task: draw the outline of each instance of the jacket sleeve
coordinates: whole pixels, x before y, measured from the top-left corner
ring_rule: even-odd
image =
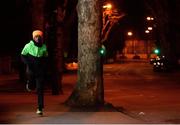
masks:
[[[29,55],[28,48],[28,44],[26,44],[21,52],[21,59],[24,64],[29,65],[30,61],[28,55]]]
[[[21,52],[21,55],[27,55],[29,53],[28,50],[29,47],[28,44],[26,44]]]
[[[30,66],[32,62],[32,61],[29,57],[29,46],[30,45],[26,44],[21,52],[21,58],[22,62],[28,66]]]

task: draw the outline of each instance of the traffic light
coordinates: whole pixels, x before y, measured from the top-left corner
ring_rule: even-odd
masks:
[[[100,54],[103,55],[105,54],[105,50],[101,48],[100,50]]]
[[[160,55],[160,50],[159,49],[155,49],[154,52],[154,53],[158,55],[159,53]]]
[[[100,55],[105,56],[106,53],[106,49],[104,45],[102,45],[99,50]]]

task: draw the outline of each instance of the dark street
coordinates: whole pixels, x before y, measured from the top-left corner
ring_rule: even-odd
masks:
[[[0,33],[1,37],[0,56],[0,123],[47,124],[130,124],[138,123],[143,124],[149,123],[156,124],[180,124],[180,101],[179,97],[180,87],[180,45],[179,38],[180,34],[179,30],[180,24],[180,0],[94,0],[15,0],[10,2],[6,1],[2,2],[1,7]]]
[[[74,114],[62,115],[65,113],[72,113],[70,109],[62,105],[62,104],[68,97],[72,91],[77,80],[76,73],[70,73],[64,74],[63,79],[63,89],[64,93],[63,95],[53,96],[51,94],[51,89],[47,88],[45,96],[45,117],[41,118],[38,118],[35,113],[36,96],[34,94],[36,93],[30,93],[26,92],[21,83],[16,82],[11,79],[16,79],[16,75],[10,77],[1,76],[1,92],[0,96],[1,104],[1,123],[68,123],[180,123],[180,102],[179,97],[180,85],[179,83],[180,79],[180,75],[179,71],[174,71],[170,73],[158,72],[153,72],[152,67],[147,61],[140,61],[136,62],[131,62],[111,64],[104,64],[104,77],[105,99],[106,103],[111,103],[120,114],[121,115],[117,115],[116,112],[105,112],[109,115],[108,121],[103,112],[104,111],[96,112],[92,113],[98,115],[102,118],[87,117],[88,112],[84,112],[85,114],[80,113],[78,117],[82,117],[86,121],[74,119]],[[3,85],[4,82],[7,85]],[[93,118],[93,122],[91,121]]]
[[[180,75],[179,71],[173,71],[168,73],[164,72],[153,72],[152,67],[149,63],[141,62],[134,63],[116,64],[105,65],[104,76],[105,80],[105,93],[106,101],[112,102],[114,106],[120,106],[124,108],[129,113],[134,116],[142,119],[150,123],[180,123],[180,102],[179,97],[180,85],[179,83],[180,79]]]

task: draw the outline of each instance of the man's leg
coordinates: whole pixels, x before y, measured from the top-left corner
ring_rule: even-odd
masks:
[[[26,73],[27,78],[26,89],[29,91],[34,90],[36,88],[36,84],[35,75],[27,66]]]
[[[42,115],[42,113],[44,106],[44,88],[43,77],[39,76],[36,78],[36,84],[37,92],[37,96],[38,100],[37,98],[38,104],[37,109],[38,107],[37,114]]]

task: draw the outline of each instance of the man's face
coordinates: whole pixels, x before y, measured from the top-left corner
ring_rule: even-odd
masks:
[[[41,36],[39,35],[38,35],[34,37],[34,41],[37,43],[42,43],[43,41]]]

